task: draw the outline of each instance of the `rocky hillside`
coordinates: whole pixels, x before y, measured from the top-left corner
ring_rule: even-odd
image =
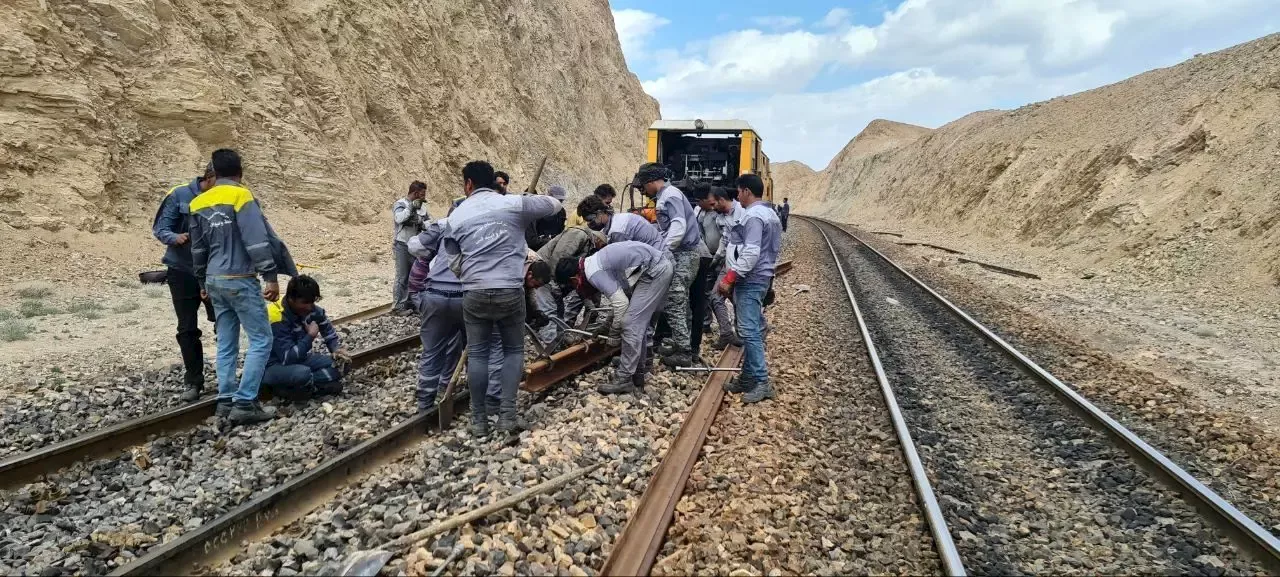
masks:
[[[643,158],[644,128],[660,115],[657,105],[626,67],[606,0],[478,0],[462,3],[445,0],[304,0],[277,2],[254,0],[5,0],[0,11],[0,153],[0,236],[38,235],[67,228],[82,232],[132,231],[146,225],[166,187],[190,179],[215,147],[237,147],[247,160],[246,181],[276,214],[296,207],[349,224],[380,223],[392,200],[415,178],[429,182],[437,208],[460,189],[458,170],[468,159],[483,158],[512,173],[515,186],[524,186],[541,156],[550,156],[544,182],[568,185],[572,193],[583,194],[600,182],[622,182]]]
[[[1220,52],[1198,56],[1177,66],[1152,71],[1116,84],[1007,111],[991,111],[972,114],[894,148],[873,147],[870,154],[851,154],[867,133],[858,136],[811,184],[797,210],[856,222],[912,225],[959,234],[977,234],[990,239],[992,248],[1011,242],[1054,250],[1065,261],[1083,266],[1108,267],[1119,264],[1160,277],[1215,284],[1228,280],[1256,285],[1271,283],[1280,269],[1280,106],[1280,35],[1273,35]]]

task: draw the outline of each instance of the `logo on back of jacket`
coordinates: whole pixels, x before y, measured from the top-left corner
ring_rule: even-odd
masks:
[[[233,224],[231,217],[221,212],[215,210],[207,216],[198,212],[196,214],[201,217],[210,229],[216,229]]]

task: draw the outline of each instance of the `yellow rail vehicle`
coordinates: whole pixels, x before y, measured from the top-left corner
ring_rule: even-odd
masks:
[[[762,137],[746,120],[658,120],[649,128],[647,136],[647,162],[661,162],[673,171],[675,182],[692,181],[709,182],[714,185],[731,186],[739,174],[756,173],[765,181],[765,199],[772,203],[772,181],[769,169],[769,160],[762,150]]]
[[[697,120],[658,120],[647,130],[647,162],[658,162],[667,166],[673,173],[673,182],[678,186],[692,182],[707,182],[719,186],[732,186],[739,175],[752,172],[761,176],[765,184],[765,200],[773,203],[773,187],[768,156],[763,152],[761,135],[747,122],[742,120]],[[652,208],[652,203],[646,199],[642,206],[646,209]]]

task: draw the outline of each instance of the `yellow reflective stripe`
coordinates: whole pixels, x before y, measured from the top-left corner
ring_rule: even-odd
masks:
[[[192,201],[190,207],[191,213],[218,205],[231,205],[237,213],[245,204],[255,199],[247,188],[231,185],[218,185],[195,197]]]
[[[282,322],[283,318],[283,306],[282,301],[275,301],[267,303],[267,309],[269,320],[272,324]]]
[[[165,196],[167,197],[173,194],[177,189],[182,187],[186,185],[178,185],[174,187],[173,187],[167,192]]]

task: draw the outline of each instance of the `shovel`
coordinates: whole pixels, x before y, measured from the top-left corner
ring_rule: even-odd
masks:
[[[467,364],[468,352],[465,348],[460,356],[459,360],[443,395],[438,402],[437,409],[439,420],[439,429],[443,431],[447,430],[453,420],[454,412],[454,405],[453,398],[455,389]]]

